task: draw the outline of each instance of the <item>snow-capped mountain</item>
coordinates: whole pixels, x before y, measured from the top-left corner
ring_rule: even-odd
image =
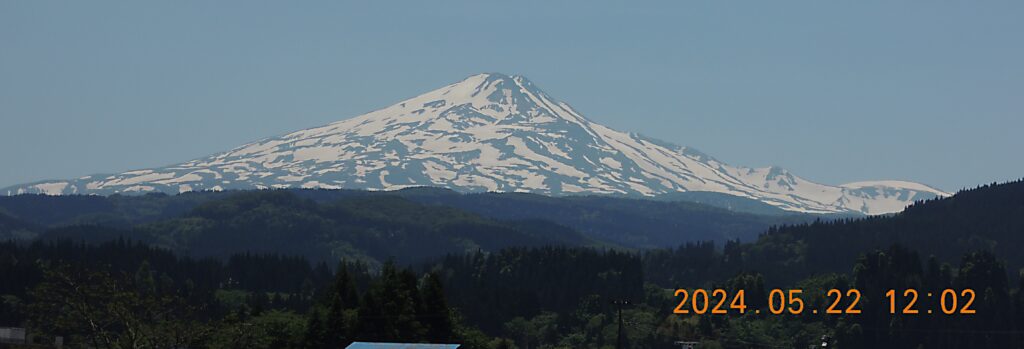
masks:
[[[755,199],[786,210],[817,213],[848,212],[879,214],[900,211],[911,202],[949,194],[921,184],[896,181],[861,182],[835,186],[820,184],[796,176],[779,167],[753,168],[732,166],[693,149],[633,134],[617,131],[588,120],[565,103],[552,98],[523,77],[498,74],[481,74],[358,117],[247,144],[229,151],[175,165],[108,175],[93,175],[72,180],[40,182],[6,188],[0,193],[93,194],[134,193],[157,191],[172,193],[205,190],[299,187],[386,190],[414,186],[437,186],[463,191],[531,192],[552,195],[584,194],[653,195],[682,191],[708,191]]]

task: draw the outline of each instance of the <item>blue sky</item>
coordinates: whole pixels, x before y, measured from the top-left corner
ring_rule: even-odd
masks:
[[[230,2],[226,1],[108,2],[2,1],[0,11],[0,187],[34,180],[67,178],[178,163],[263,138],[355,116],[481,72],[519,73],[597,122],[703,150],[728,163],[751,166],[780,165],[807,179],[830,184],[872,179],[910,179],[949,190],[1024,177],[1024,20],[1024,2],[824,1],[678,2],[642,3],[579,1],[517,2]]]

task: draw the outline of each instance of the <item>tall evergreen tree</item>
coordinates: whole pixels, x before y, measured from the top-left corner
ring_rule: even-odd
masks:
[[[342,261],[339,265],[334,281],[328,295],[329,301],[327,316],[326,315],[327,336],[326,341],[329,346],[334,347],[344,347],[351,343],[352,326],[346,320],[346,310],[358,308],[358,295],[356,290],[355,283],[348,269],[347,261]]]
[[[434,273],[428,273],[424,279],[421,294],[422,298],[421,315],[421,321],[426,328],[426,340],[433,343],[445,343],[451,340],[453,333],[453,324],[441,281],[439,276]]]
[[[311,310],[308,315],[305,333],[302,340],[302,347],[306,349],[323,349],[330,348],[326,342],[327,334],[327,330],[322,319],[322,315],[317,311]]]
[[[418,321],[419,315],[416,302],[420,297],[416,286],[415,275],[408,270],[400,271],[395,266],[393,261],[388,261],[382,268],[380,277],[374,281],[361,302],[358,315],[359,321],[358,339],[382,341],[394,341],[417,342],[423,339],[424,332],[422,324]],[[412,276],[411,285],[408,277]]]

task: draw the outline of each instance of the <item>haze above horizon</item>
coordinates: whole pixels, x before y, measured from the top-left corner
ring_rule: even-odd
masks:
[[[700,149],[731,164],[749,166],[779,165],[818,183],[839,184],[862,180],[899,179],[925,183],[948,191],[1024,176],[1024,165],[1016,151],[1023,148],[1024,46],[1017,44],[1024,31],[1024,4],[955,2],[923,5],[877,1],[846,4],[809,2],[679,4],[667,2],[649,6],[585,2],[494,4],[476,3],[345,4],[328,2],[288,6],[284,3],[215,2],[134,3],[96,2],[2,2],[0,8],[0,123],[5,132],[0,139],[0,186],[166,165],[215,153],[255,140],[357,116],[484,71],[524,75],[548,93],[568,103],[595,122]]]

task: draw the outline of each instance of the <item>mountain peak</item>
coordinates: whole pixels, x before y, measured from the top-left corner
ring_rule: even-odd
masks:
[[[392,106],[355,118],[391,118],[398,117],[408,121],[430,122],[427,117],[447,119],[451,121],[468,120],[472,123],[496,123],[505,124],[547,122],[556,119],[565,120],[574,123],[585,123],[585,119],[566,104],[555,99],[540,89],[529,80],[521,75],[509,75],[501,73],[479,73],[448,85],[409,99]],[[338,123],[350,123],[353,118]]]
[[[300,187],[305,188],[389,190],[422,186],[440,187],[464,191],[528,192],[551,195],[594,194],[645,196],[687,191],[707,191],[755,199],[786,210],[808,212],[858,212],[870,214],[894,212],[919,199],[934,197],[937,193],[902,182],[878,189],[852,185],[832,186],[810,182],[778,167],[754,168],[730,166],[696,150],[631,133],[620,132],[588,120],[565,103],[552,98],[523,76],[484,72],[372,112],[341,121],[247,144],[226,152],[172,166],[62,181],[46,181],[7,188],[5,193],[92,194],[137,193],[157,191],[174,193],[198,190],[250,189]]]
[[[532,94],[541,95],[547,95],[537,87],[528,79],[524,76],[520,75],[510,75],[502,73],[493,73],[483,73],[472,75],[453,85],[459,87],[459,89],[470,89],[480,92],[487,90],[500,90],[504,89],[511,90],[518,90]]]
[[[499,72],[485,72],[472,75],[463,80],[463,81],[475,78],[494,81],[503,80],[517,82],[528,81],[525,76],[517,74],[507,74]]]
[[[523,76],[519,75],[510,75],[502,73],[492,72],[471,75],[460,81],[446,87],[455,89],[464,90],[470,89],[475,90],[485,90],[489,88],[500,87],[516,89],[527,89],[527,86],[533,87],[531,82]]]

